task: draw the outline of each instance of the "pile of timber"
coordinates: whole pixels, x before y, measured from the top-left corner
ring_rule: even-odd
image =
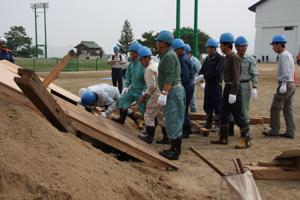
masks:
[[[258,161],[257,163],[245,164],[244,166],[246,167],[252,172],[254,179],[273,180],[300,180],[300,150],[288,150],[283,152],[278,156],[276,156],[273,160],[269,161]]]

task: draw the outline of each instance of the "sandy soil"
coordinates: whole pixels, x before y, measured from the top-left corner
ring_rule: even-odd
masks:
[[[179,160],[174,162],[182,168],[177,171],[166,171],[143,166],[131,161],[122,162],[118,160],[111,154],[107,154],[70,134],[60,132],[46,120],[25,107],[14,104],[0,98],[0,153],[0,199],[216,199],[220,180],[220,176],[188,149],[191,145],[195,148],[222,171],[234,171],[234,166],[232,162],[232,157],[240,157],[243,163],[248,163],[260,161],[270,161],[284,150],[293,149],[300,149],[300,138],[297,132],[295,139],[289,139],[276,137],[272,138],[262,136],[261,131],[266,128],[270,128],[268,124],[250,125],[252,147],[245,150],[234,150],[234,145],[240,143],[239,130],[235,127],[236,136],[229,138],[229,144],[223,146],[211,145],[209,141],[217,138],[217,133],[211,133],[207,138],[195,133],[188,139],[183,139],[182,152]],[[268,116],[273,96],[277,87],[276,76],[276,63],[267,64],[263,63],[258,65],[259,72],[258,99],[251,102],[250,116]],[[100,71],[96,72],[63,72],[53,83],[77,95],[80,88],[100,83],[111,83],[111,80],[103,80],[98,78],[110,77],[110,71]],[[299,181],[268,180],[255,180],[256,184],[263,199],[281,199],[292,200],[300,199]],[[300,103],[300,93],[296,92],[294,99],[294,111],[297,130],[300,128],[300,117],[299,113]],[[203,92],[198,88],[197,94],[198,112],[203,113]],[[225,183],[223,183],[223,199],[229,199],[228,191]],[[168,146],[152,143],[154,147],[158,149],[168,148]],[[285,130],[285,124],[282,116],[281,127],[282,134]],[[162,137],[160,129],[157,129],[156,140]],[[45,79],[48,73],[37,73]],[[296,74],[300,74],[300,68],[296,65]],[[204,120],[199,122],[204,125]]]

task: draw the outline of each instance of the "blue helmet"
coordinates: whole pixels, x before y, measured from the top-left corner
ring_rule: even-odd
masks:
[[[189,44],[185,44],[184,48],[185,52],[188,52],[186,53],[191,52],[191,48]]]
[[[173,50],[180,48],[183,48],[185,45],[182,39],[175,39],[172,45]]]
[[[244,45],[248,45],[249,44],[247,40],[244,36],[240,36],[236,38],[235,42],[235,46]]]
[[[156,42],[157,40],[172,44],[174,41],[174,37],[173,35],[170,31],[164,30],[160,32],[158,36],[155,40]]]
[[[218,48],[218,41],[214,39],[209,39],[206,44],[205,46],[214,47]]]
[[[88,92],[84,93],[81,100],[81,104],[85,107],[91,105],[95,102],[96,98],[95,94],[91,92]]]
[[[139,43],[132,43],[130,46],[129,51],[134,51],[138,52],[138,50],[143,46]]]
[[[152,54],[151,50],[147,47],[146,46],[142,46],[138,51],[138,59],[139,59],[146,56],[151,56]]]
[[[280,43],[287,43],[286,37],[283,35],[278,34],[280,35],[275,35],[272,40],[272,43],[269,44],[273,45],[272,44],[277,42]]]
[[[220,43],[225,42],[234,42],[235,41],[234,36],[230,33],[223,33],[220,37],[220,42],[219,40]]]
[[[119,51],[121,49],[117,46],[115,46],[113,50],[115,51]]]

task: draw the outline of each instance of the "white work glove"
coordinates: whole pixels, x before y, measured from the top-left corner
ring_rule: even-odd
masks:
[[[236,101],[236,95],[229,94],[229,102],[230,104],[234,104]]]
[[[128,88],[126,86],[122,91],[121,95],[123,95],[127,93],[128,93]]]
[[[79,100],[75,100],[76,102],[80,104],[81,102],[80,98]]]
[[[257,89],[255,88],[253,88],[251,96],[253,100],[256,100],[257,98]]]
[[[205,88],[205,83],[201,83],[200,88],[202,90],[206,89]]]
[[[279,91],[281,92],[279,93],[283,93],[281,94],[286,93],[287,88],[286,85],[286,84],[282,84]]]
[[[142,94],[142,96],[146,93],[143,91]]]
[[[163,106],[166,105],[167,97],[167,95],[165,95],[161,94],[158,99],[157,103]]]
[[[106,113],[104,112],[100,112],[101,115],[106,118]]]
[[[196,82],[203,81],[204,79],[204,75],[202,74],[197,77],[195,79]]]

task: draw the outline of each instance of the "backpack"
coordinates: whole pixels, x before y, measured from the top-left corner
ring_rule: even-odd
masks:
[[[122,56],[119,54],[120,61],[122,61]],[[115,55],[112,55],[112,60],[114,60]]]

